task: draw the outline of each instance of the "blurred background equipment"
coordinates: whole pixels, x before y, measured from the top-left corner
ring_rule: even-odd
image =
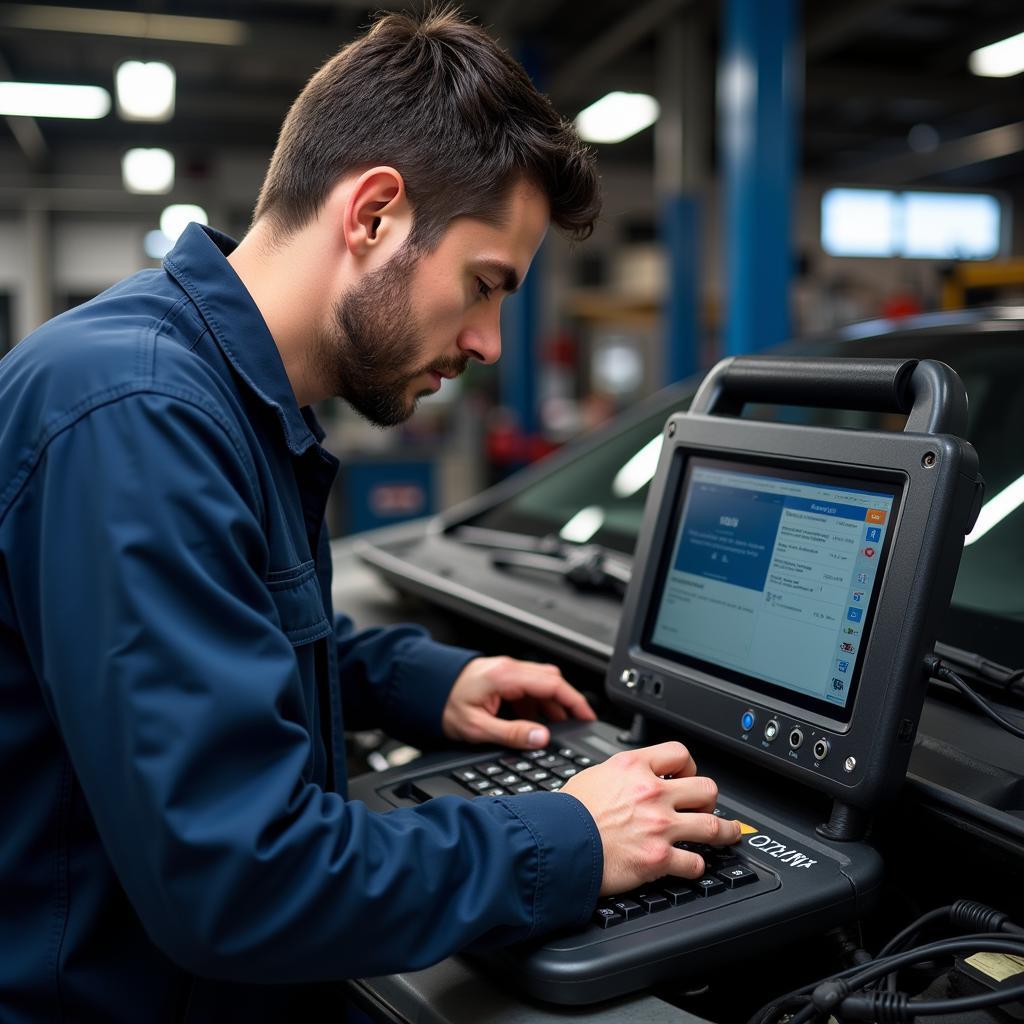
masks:
[[[492,30],[596,149],[605,192],[605,212],[592,240],[574,247],[552,231],[520,293],[505,302],[503,360],[444,385],[400,431],[375,432],[337,401],[321,408],[330,443],[346,462],[328,518],[337,534],[447,508],[728,353],[762,350],[783,340],[881,316],[894,321],[941,308],[1024,303],[1024,126],[1018,106],[1024,65],[1024,7],[1009,0],[864,0],[857,4],[762,0],[501,0],[464,0],[463,9]],[[190,220],[244,235],[282,118],[313,70],[369,24],[375,11],[412,9],[411,0],[366,4],[353,0],[147,0],[142,4],[62,1],[0,5],[0,354],[41,322],[141,268],[156,266]]]

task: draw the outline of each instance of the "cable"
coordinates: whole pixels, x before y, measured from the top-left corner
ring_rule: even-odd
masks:
[[[1024,669],[1012,669],[984,657],[979,654],[937,641],[934,646],[934,654],[951,668],[962,673],[967,672],[999,693],[1002,699],[1007,701],[1024,697],[1024,691],[1017,692],[1017,687],[1024,679]]]
[[[1004,718],[978,694],[955,672],[950,669],[936,656],[932,654],[927,654],[924,660],[925,668],[930,675],[954,686],[973,704],[983,713],[1017,738],[1024,739],[1024,731]]]
[[[857,966],[805,986],[774,1000],[751,1017],[749,1024],[769,1024],[781,1010],[791,1008],[797,1000],[810,999],[813,1009],[809,1010],[807,1005],[802,1005],[793,1023],[811,1020],[816,1013],[833,1012],[847,997],[846,993],[851,993],[896,970],[914,963],[967,950],[973,952],[1001,952],[1019,956],[1024,955],[1024,942],[1008,938],[1000,938],[987,934],[971,934],[952,939],[940,940],[907,952],[878,958],[867,967]],[[882,997],[882,1002],[892,1003],[899,993],[878,992],[870,994]]]
[[[1015,687],[1024,680],[1024,669],[1018,669],[1010,674],[1003,682],[1004,689],[1008,695],[1014,695]]]
[[[913,1020],[917,1017],[953,1013],[959,1014],[968,1011],[1010,1003],[1024,997],[1024,980],[991,991],[949,999],[912,1002],[904,993],[872,992],[861,995],[850,995],[839,1004],[838,1011],[841,1018],[851,1017],[855,1020],[876,1020],[881,1024],[887,1024]]]

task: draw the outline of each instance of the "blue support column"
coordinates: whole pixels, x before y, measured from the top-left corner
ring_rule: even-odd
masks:
[[[500,365],[500,382],[501,404],[514,412],[519,427],[526,436],[535,435],[539,429],[537,394],[538,361],[536,348],[540,317],[540,283],[543,272],[543,245],[536,255],[530,270],[517,293],[505,300],[502,310],[502,355]]]
[[[667,288],[664,315],[663,382],[670,385],[695,373],[700,369],[704,264],[701,258],[702,205],[709,175],[708,156],[710,130],[708,115],[711,73],[707,57],[710,41],[705,11],[696,5],[678,12],[661,26],[657,34],[657,81],[661,114],[655,126],[655,180],[661,233],[667,264]]]
[[[537,398],[539,365],[537,343],[540,332],[541,302],[541,283],[543,272],[543,244],[538,251],[519,292],[504,301],[502,312],[502,355],[499,367],[501,404],[514,412],[520,431],[528,437],[539,433],[540,422]],[[524,42],[517,48],[520,63],[538,89],[543,89],[543,59],[539,48],[534,42]]]
[[[790,335],[789,292],[794,260],[792,240],[792,197],[796,170],[797,120],[801,104],[798,0],[727,0],[724,10],[723,41],[719,80],[720,132],[725,180],[726,302],[725,353],[733,355],[757,352],[785,340]]]
[[[700,201],[696,196],[678,192],[663,199],[661,211],[661,224],[668,260],[667,300],[665,314],[664,376],[666,385],[677,382],[697,372],[699,365],[700,331],[700,260],[699,255],[700,233]]]

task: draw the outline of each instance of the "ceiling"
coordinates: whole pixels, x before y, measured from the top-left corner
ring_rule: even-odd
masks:
[[[352,0],[156,0],[135,4],[89,0],[89,4],[0,3],[0,75],[20,80],[98,84],[112,90],[114,67],[124,59],[165,59],[175,67],[178,83],[175,117],[164,125],[127,124],[112,114],[100,121],[6,119],[0,126],[0,184],[46,185],[73,165],[79,151],[162,144],[175,151],[181,173],[201,178],[211,163],[232,150],[270,153],[283,115],[312,70],[369,23],[372,9],[408,9],[410,0],[385,0],[370,7]],[[1014,0],[805,0],[803,32],[806,68],[800,141],[804,174],[836,181],[1016,188],[1024,169],[1024,124],[1021,107],[1024,78],[980,79],[967,72],[967,55],[974,48],[1024,30],[1024,3]],[[493,29],[525,62],[564,113],[571,115],[612,88],[656,91],[657,39],[677,11],[702,28],[708,70],[702,102],[711,128],[705,144],[708,170],[713,164],[714,59],[721,5],[708,0],[466,0],[462,9]],[[653,163],[652,131],[618,146],[600,146],[601,161],[645,167]],[[211,29],[232,36],[231,42],[209,42]],[[181,18],[227,19],[233,24],[185,21]]]

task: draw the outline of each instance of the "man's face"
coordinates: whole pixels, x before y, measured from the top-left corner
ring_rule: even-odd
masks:
[[[435,249],[425,255],[405,246],[381,268],[368,274],[335,303],[327,328],[320,332],[313,355],[317,377],[367,419],[379,426],[393,426],[411,417],[418,398],[438,390],[442,379],[461,375],[472,358],[490,364],[500,356],[499,310],[502,298],[521,283],[548,226],[548,205],[542,194],[522,183],[511,191],[504,225],[496,226],[466,217],[453,221]]]

